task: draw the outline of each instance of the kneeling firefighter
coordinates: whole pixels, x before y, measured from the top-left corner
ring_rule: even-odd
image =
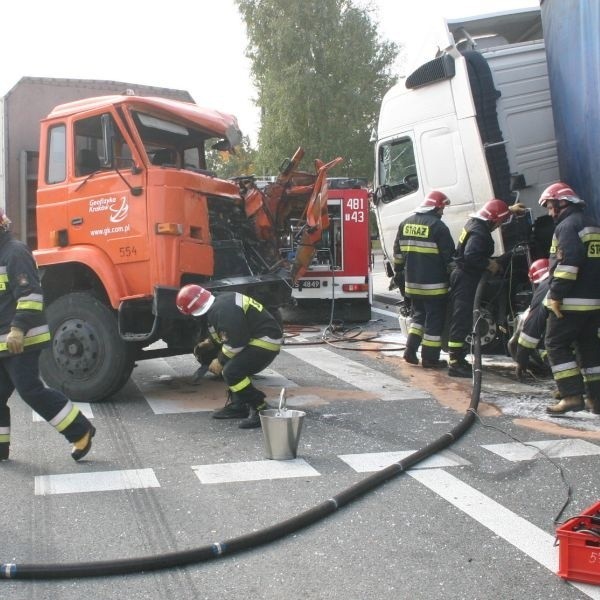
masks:
[[[509,342],[509,347],[517,364],[516,378],[521,379],[529,367],[530,359],[534,358],[538,348],[544,348],[544,336],[548,314],[548,310],[544,304],[544,300],[549,290],[549,260],[541,257],[531,264],[528,271],[528,277],[534,288],[532,300],[515,333],[516,343]]]
[[[197,317],[206,315],[210,338],[200,343],[205,348],[214,343],[219,353],[210,364],[208,370],[214,374],[222,376],[228,387],[228,401],[223,409],[215,412],[212,416],[219,419],[242,418],[239,428],[246,429],[260,427],[259,411],[268,406],[264,400],[266,394],[254,387],[250,376],[261,371],[273,362],[280,350],[283,340],[283,332],[277,321],[261,303],[250,297],[238,292],[226,292],[215,295],[198,285],[190,284],[181,288],[177,295],[176,303],[180,313]]]

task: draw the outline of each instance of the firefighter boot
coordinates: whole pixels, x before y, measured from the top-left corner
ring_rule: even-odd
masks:
[[[593,414],[595,414],[600,415],[600,399],[593,398],[593,399],[586,397],[585,400],[585,406],[586,410],[587,410]]]
[[[440,352],[438,348],[432,348],[427,346],[423,346],[421,354],[421,366],[426,369],[442,369],[447,367],[448,365],[447,361],[439,359]]]
[[[406,347],[403,356],[404,360],[410,364],[418,365],[419,361],[416,352],[420,344],[421,338],[410,332],[407,338]]]
[[[564,396],[559,402],[546,408],[546,412],[551,415],[561,415],[571,411],[582,411],[585,407],[583,399],[581,395]]]
[[[74,442],[71,453],[72,458],[76,461],[78,461],[87,455],[92,445],[92,439],[96,432],[96,428],[90,425],[90,429],[78,440]]]
[[[4,460],[8,460],[9,456],[9,443],[7,442],[4,442],[0,443],[0,461]]]
[[[250,408],[249,416],[245,419],[241,421],[238,427],[241,429],[249,429],[261,427],[261,424],[259,412],[269,407],[264,400],[266,394],[254,388],[254,398],[248,403]]]
[[[466,360],[464,354],[458,354],[450,353],[450,357],[448,371],[449,376],[453,377],[472,378],[472,367]]]
[[[233,396],[231,390],[228,390],[227,396],[227,400],[223,408],[212,413],[212,418],[217,419],[243,419],[248,417],[249,411],[248,405],[241,402]]]

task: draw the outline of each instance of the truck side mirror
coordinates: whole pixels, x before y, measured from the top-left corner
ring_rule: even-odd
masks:
[[[385,203],[391,201],[393,197],[390,187],[387,185],[382,185],[377,187],[374,194],[374,200],[375,206],[381,202]]]

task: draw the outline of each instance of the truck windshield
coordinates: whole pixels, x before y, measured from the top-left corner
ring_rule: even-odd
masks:
[[[212,132],[208,132],[198,127],[164,117],[135,111],[133,117],[150,163],[156,166],[202,171],[206,171],[206,150],[219,141]]]
[[[378,158],[378,186],[386,186],[390,192],[383,201],[388,202],[413,192],[419,188],[419,182],[415,162],[413,143],[410,138],[402,138],[380,146]]]

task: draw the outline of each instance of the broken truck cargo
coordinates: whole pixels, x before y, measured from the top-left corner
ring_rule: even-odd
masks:
[[[128,94],[85,98],[57,106],[41,122],[37,187],[35,256],[41,272],[48,318],[53,334],[52,346],[41,354],[40,368],[45,381],[78,401],[100,401],[117,392],[126,383],[136,360],[191,352],[196,340],[206,334],[204,321],[185,318],[175,309],[174,296],[182,284],[197,283],[214,290],[238,290],[253,296],[274,311],[289,301],[294,277],[300,277],[312,259],[314,239],[326,223],[327,172],[341,161],[340,157],[326,164],[315,160],[315,173],[297,170],[304,151],[300,150],[286,163],[270,190],[254,194],[252,188],[233,181],[220,179],[208,170],[207,153],[212,149],[229,150],[242,139],[234,117],[187,102]],[[304,219],[313,247],[291,265],[280,254],[281,243],[290,230],[290,219]],[[147,348],[160,339],[164,347],[155,350]]]

